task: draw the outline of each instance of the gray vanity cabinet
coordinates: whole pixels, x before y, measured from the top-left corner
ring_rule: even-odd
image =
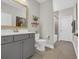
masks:
[[[32,56],[34,53],[35,48],[34,47],[34,39],[32,38],[30,38],[26,40],[23,40],[23,59],[26,59]]]
[[[21,41],[18,42],[14,42],[2,45],[1,46],[1,57],[2,55],[1,59],[22,59],[22,51],[21,53],[22,49],[21,51],[22,47]]]
[[[7,36],[2,36],[1,39],[2,40],[1,45],[1,59],[27,59],[34,54],[35,47],[34,46],[35,42],[34,37],[35,39],[35,34],[31,33],[29,34],[23,34],[19,35]]]

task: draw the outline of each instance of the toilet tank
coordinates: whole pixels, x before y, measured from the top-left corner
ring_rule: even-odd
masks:
[[[35,40],[39,40],[40,38],[40,34],[35,34]]]

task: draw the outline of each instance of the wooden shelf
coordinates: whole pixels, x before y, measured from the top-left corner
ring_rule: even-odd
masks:
[[[38,27],[39,23],[35,22],[31,23],[33,27]]]
[[[33,23],[31,24],[39,25],[39,23]]]

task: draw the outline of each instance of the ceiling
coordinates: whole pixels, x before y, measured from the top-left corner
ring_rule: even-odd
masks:
[[[39,3],[42,3],[46,1],[47,0],[35,0]]]

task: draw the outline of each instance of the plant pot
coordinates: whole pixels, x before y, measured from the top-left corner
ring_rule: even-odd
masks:
[[[40,24],[37,22],[33,22],[32,25],[32,27],[36,27]]]

